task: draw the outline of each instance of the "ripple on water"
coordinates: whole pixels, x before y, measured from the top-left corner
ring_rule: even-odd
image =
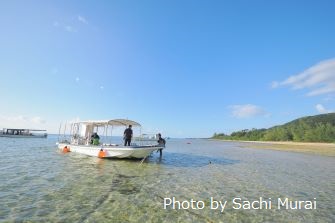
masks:
[[[186,222],[288,222],[335,222],[333,202],[335,198],[335,174],[334,158],[275,151],[240,148],[238,144],[203,140],[170,140],[161,160],[156,153],[140,166],[139,161],[121,160],[103,160],[72,153],[62,154],[57,151],[55,144],[56,138],[51,136],[47,139],[29,139],[25,140],[1,139],[0,152],[4,155],[0,156],[0,221],[26,221],[37,222],[41,221],[58,222]],[[262,210],[250,210],[242,211],[234,210],[230,207],[223,213],[206,208],[202,210],[163,210],[163,198],[174,197],[181,200],[203,200],[208,206],[210,197],[230,200],[235,197],[252,200],[261,197],[267,198],[288,197],[294,199],[308,200],[316,197],[319,209],[310,211]]]

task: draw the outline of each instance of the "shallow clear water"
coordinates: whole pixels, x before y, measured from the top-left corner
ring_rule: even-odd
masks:
[[[0,222],[288,222],[335,222],[335,158],[296,153],[267,150],[240,148],[239,143],[213,141],[197,139],[169,140],[161,160],[157,152],[140,166],[139,161],[121,160],[104,160],[72,153],[63,154],[58,151],[55,144],[57,137],[51,135],[48,139],[16,139],[0,138]],[[238,197],[251,201],[260,197],[273,199],[273,208],[258,210],[237,210],[232,208],[232,199]],[[312,200],[316,197],[317,207],[312,210],[278,210],[275,202],[278,197],[296,200]],[[163,208],[164,199],[174,197],[180,201],[194,199],[205,203],[205,209],[190,209],[174,210],[170,205],[167,209]],[[210,197],[219,200],[229,200],[224,211],[210,209]]]

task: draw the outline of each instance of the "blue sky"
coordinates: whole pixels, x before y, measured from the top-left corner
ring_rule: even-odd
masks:
[[[163,136],[180,137],[209,137],[215,132],[230,132],[243,129],[269,127],[287,122],[299,117],[335,111],[335,2],[331,1],[293,1],[23,1],[0,1],[0,79],[1,98],[0,113],[0,127],[46,128],[50,133],[57,133],[60,122],[72,120],[127,118],[135,120],[142,124],[145,132],[162,132]]]

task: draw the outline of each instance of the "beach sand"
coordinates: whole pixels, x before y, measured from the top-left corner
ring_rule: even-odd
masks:
[[[237,142],[241,143],[241,147],[247,148],[264,149],[278,150],[282,151],[297,152],[313,154],[317,155],[330,156],[335,157],[335,143],[316,143],[294,142],[284,142],[262,141],[238,141],[222,140],[224,141]]]

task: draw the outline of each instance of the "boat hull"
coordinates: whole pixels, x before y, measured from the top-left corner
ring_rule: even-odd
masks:
[[[69,152],[74,152],[90,156],[104,158],[134,158],[138,159],[143,158],[148,156],[153,152],[164,148],[160,146],[131,146],[127,147],[121,146],[104,146],[82,145],[74,145],[66,143],[59,143],[58,146],[59,149],[63,150],[65,147],[71,151]],[[103,154],[100,154],[101,150],[102,150]]]

